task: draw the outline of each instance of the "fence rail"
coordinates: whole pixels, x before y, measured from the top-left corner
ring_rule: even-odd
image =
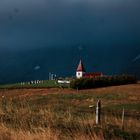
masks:
[[[117,111],[109,109],[106,109],[102,108],[101,113],[103,115],[107,114],[110,115],[114,116],[121,117],[122,113],[122,111]],[[131,113],[127,111],[125,111],[125,117],[129,118],[133,118],[140,119],[140,112],[133,112]],[[93,109],[79,109],[75,110],[78,112],[85,113],[93,113],[91,114],[95,113],[95,108],[91,108]]]

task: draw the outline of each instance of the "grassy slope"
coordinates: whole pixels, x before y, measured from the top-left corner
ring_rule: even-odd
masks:
[[[0,89],[11,89],[26,88],[50,88],[61,87],[61,85],[56,82],[58,81],[52,80],[44,80],[43,82],[36,84],[29,84],[29,82],[24,82],[24,85],[20,83],[9,84],[1,85],[0,84]],[[62,86],[66,87],[69,85],[64,85]]]
[[[3,125],[0,127],[3,131],[2,135],[4,138],[6,134],[5,129],[11,134],[14,133],[13,137],[15,137],[22,134],[27,139],[35,137],[34,135],[42,135],[39,137],[48,137],[52,136],[52,139],[81,139],[94,139],[95,136],[98,139],[112,139],[116,138],[131,139],[140,139],[139,131],[140,131],[139,119],[133,116],[139,115],[140,107],[140,84],[134,84],[132,85],[127,85],[87,90],[80,91],[68,89],[57,89],[59,88],[51,89],[15,89],[11,90],[1,89],[0,92],[1,99],[0,100],[0,121]],[[95,106],[98,99],[102,99],[102,110],[104,114],[102,118],[102,124],[98,126],[95,125]],[[124,130],[121,129],[121,115],[117,115],[122,111],[123,106],[125,109],[125,113],[130,115],[132,117],[125,117],[125,121]],[[29,137],[27,131],[28,131],[32,134]],[[89,105],[93,105],[93,108],[89,108]],[[111,110],[111,113],[108,113],[108,110]],[[21,131],[19,134],[16,130]]]

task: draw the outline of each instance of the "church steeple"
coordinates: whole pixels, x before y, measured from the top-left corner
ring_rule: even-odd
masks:
[[[80,61],[76,71],[76,77],[78,78],[82,78],[84,73],[85,73],[85,69],[83,64],[81,60]]]
[[[77,68],[77,72],[80,71],[85,72],[85,69],[83,64],[81,60],[80,60],[79,64]]]

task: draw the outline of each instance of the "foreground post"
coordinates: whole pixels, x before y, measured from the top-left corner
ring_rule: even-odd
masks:
[[[96,124],[100,124],[101,120],[101,101],[99,100],[97,101],[96,110]]]
[[[122,129],[124,129],[124,109],[123,107],[122,116]]]

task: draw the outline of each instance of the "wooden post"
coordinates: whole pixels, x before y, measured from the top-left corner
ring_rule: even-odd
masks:
[[[96,124],[100,124],[101,120],[101,101],[99,100],[97,101],[96,110]]]
[[[124,109],[123,107],[122,116],[122,129],[124,129]]]
[[[77,93],[79,89],[78,88],[77,86]]]

